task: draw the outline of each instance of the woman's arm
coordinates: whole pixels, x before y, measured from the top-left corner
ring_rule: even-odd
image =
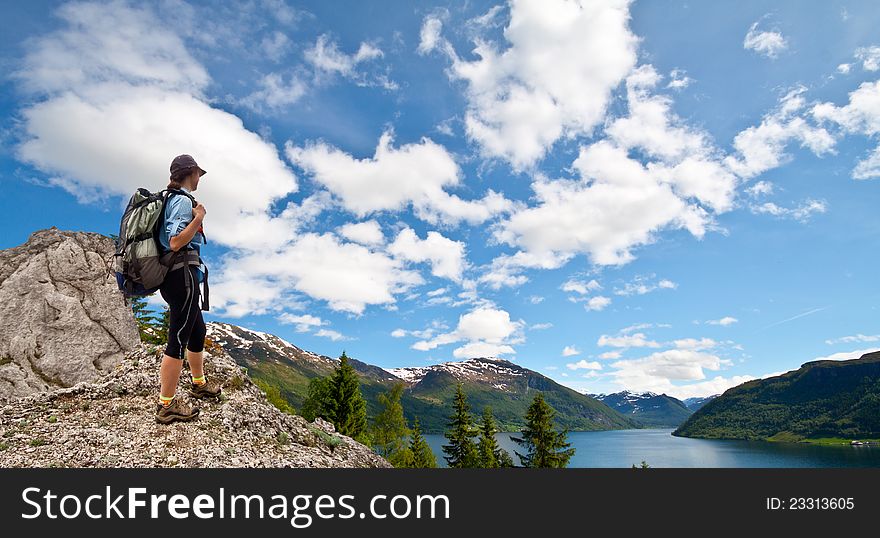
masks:
[[[188,244],[199,230],[201,228],[205,214],[205,208],[200,202],[193,210],[193,219],[180,233],[170,238],[169,242],[172,250],[176,252]]]

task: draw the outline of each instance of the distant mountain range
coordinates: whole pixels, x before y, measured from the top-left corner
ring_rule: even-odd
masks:
[[[505,360],[494,358],[475,358],[464,361],[444,363],[420,368],[402,368],[386,370],[354,359],[350,362],[360,376],[362,389],[371,416],[379,412],[378,395],[400,382],[407,385],[401,401],[410,424],[417,415],[425,433],[442,433],[446,428],[456,383],[462,382],[474,415],[478,416],[485,406],[490,405],[501,430],[514,432],[523,425],[523,416],[536,391],[542,391],[547,402],[557,411],[557,424],[561,427],[579,431],[637,428],[644,427],[642,423],[611,408],[598,400],[565,387],[538,373]],[[286,400],[299,410],[306,397],[309,379],[330,374],[338,363],[336,359],[306,351],[276,336],[225,323],[211,322],[208,326],[208,338],[216,344],[222,346],[237,363],[247,368],[251,377],[277,387]]]
[[[593,397],[621,413],[634,419],[648,427],[676,427],[683,423],[692,413],[685,403],[677,399],[664,394],[657,394],[650,392],[639,393],[627,391],[608,394],[600,394]]]
[[[873,352],[854,360],[838,361],[829,360],[808,362],[796,370],[775,377],[747,382],[731,389],[704,405],[676,430],[675,435],[687,437],[795,441],[821,438],[880,439],[880,352]]]
[[[695,412],[702,407],[707,403],[720,395],[717,394],[705,397],[698,397],[688,398],[682,401],[691,412]]]

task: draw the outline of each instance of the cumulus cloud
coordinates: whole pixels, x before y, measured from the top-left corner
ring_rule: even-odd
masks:
[[[333,75],[340,75],[344,77],[361,79],[365,84],[364,75],[356,70],[357,66],[362,63],[383,57],[384,53],[376,45],[363,41],[355,53],[347,54],[339,50],[339,45],[326,34],[322,34],[317,39],[314,45],[305,50],[303,54],[306,61],[312,65],[318,74]]]
[[[610,366],[615,369],[609,373],[617,384],[630,390],[662,393],[681,398],[717,394],[731,387],[755,378],[751,376],[735,376],[728,379],[718,375],[707,381],[706,371],[720,371],[722,367],[730,365],[731,361],[714,354],[692,349],[671,349],[654,353],[638,359],[616,361]]]
[[[388,246],[388,252],[397,258],[416,263],[429,262],[432,268],[431,273],[437,277],[450,279],[457,282],[461,281],[463,272],[467,264],[465,258],[465,243],[449,239],[434,231],[429,231],[425,240],[420,239],[412,229],[407,227],[401,230],[394,242]]]
[[[441,50],[452,61],[448,73],[452,79],[465,81],[468,105],[465,120],[467,135],[480,146],[485,156],[504,159],[517,169],[528,168],[539,160],[559,138],[590,134],[603,119],[612,91],[636,63],[637,38],[629,29],[629,2],[624,0],[600,2],[553,0],[524,0],[510,3],[509,21],[503,31],[506,47],[481,37],[475,39],[473,53],[480,58],[470,61],[460,58],[442,34],[442,19],[434,14],[426,18],[421,31],[419,53]]]
[[[563,291],[576,293],[581,295],[585,295],[594,291],[600,290],[603,288],[598,281],[592,278],[590,281],[585,281],[574,279],[569,279],[560,287]]]
[[[753,51],[770,59],[776,59],[782,51],[788,47],[787,39],[777,30],[770,31],[762,30],[758,28],[760,21],[752,24],[747,33],[744,39],[743,44],[744,49]]]
[[[513,205],[500,194],[490,190],[483,199],[467,201],[447,192],[446,188],[459,186],[461,182],[461,171],[453,158],[444,147],[426,138],[417,143],[407,144],[397,148],[392,147],[392,133],[384,132],[374,154],[371,158],[359,159],[323,142],[298,147],[289,142],[286,146],[286,154],[290,160],[310,174],[316,182],[322,185],[339,198],[344,207],[360,217],[379,211],[400,211],[410,205],[417,217],[430,223],[444,222],[457,223],[463,220],[471,224],[478,224],[509,210]]]
[[[216,242],[229,246],[253,248],[279,244],[291,236],[290,226],[266,213],[274,201],[297,190],[297,179],[279,157],[277,149],[246,129],[237,117],[209,105],[201,93],[211,80],[204,68],[191,57],[180,38],[161,24],[149,7],[132,7],[122,2],[65,4],[56,11],[64,26],[35,40],[15,76],[25,91],[32,92],[36,102],[22,110],[24,139],[17,149],[18,157],[50,176],[50,181],[76,194],[82,191],[104,195],[128,195],[138,187],[162,188],[172,156],[190,152],[209,173],[204,179],[212,187],[196,194],[209,210],[206,230]],[[244,189],[241,177],[251,178]]]
[[[299,101],[308,91],[308,84],[295,73],[286,76],[281,73],[269,73],[262,76],[258,83],[258,89],[240,100],[239,104],[257,112],[262,112],[266,109],[276,111]]]
[[[455,330],[437,335],[428,340],[421,340],[412,345],[413,349],[424,351],[433,350],[440,346],[462,342],[466,342],[452,352],[456,358],[466,358],[478,356],[495,356],[516,353],[512,345],[523,342],[522,331],[525,324],[521,321],[511,321],[510,316],[507,311],[491,307],[480,307],[460,316]]]
[[[603,296],[594,296],[587,300],[584,306],[586,310],[591,311],[599,311],[603,310],[613,302],[610,298]]]
[[[562,351],[562,356],[565,357],[573,356],[581,354],[580,353],[580,351],[574,346],[565,346],[563,350]]]
[[[838,125],[845,134],[860,134],[870,137],[880,134],[880,81],[862,83],[857,89],[849,94],[849,101],[846,105],[838,106],[828,102],[815,105],[811,110],[812,114],[817,120]],[[852,177],[859,180],[880,178],[880,145],[870,153],[868,157],[859,162],[853,170]]]
[[[263,251],[237,256],[228,262],[218,287],[224,285],[224,279],[231,279],[231,287],[240,286],[242,280],[249,279],[247,285],[248,293],[257,293],[268,299],[264,305],[252,299],[247,305],[251,310],[270,309],[279,299],[278,290],[294,290],[315,299],[326,302],[330,309],[361,315],[367,305],[383,305],[395,303],[394,296],[424,282],[417,272],[406,269],[403,262],[383,252],[373,251],[359,244],[340,241],[334,234],[305,233],[276,251]],[[267,292],[260,290],[273,290],[277,295]]]
[[[781,98],[779,106],[771,112],[765,115],[759,125],[750,127],[736,135],[733,145],[737,151],[736,155],[728,156],[725,160],[726,165],[739,176],[748,179],[780,166],[791,158],[785,152],[786,146],[792,141],[820,156],[833,152],[836,140],[826,129],[810,125],[801,115],[806,104],[804,96],[805,88],[799,87],[789,92]]]
[[[286,312],[277,317],[279,321],[284,324],[290,324],[295,326],[295,330],[302,333],[309,332],[315,328],[324,325],[325,323],[321,318],[310,314],[300,315],[295,315]]]
[[[812,360],[814,361],[832,360],[835,361],[850,360],[857,359],[866,354],[878,351],[878,348],[869,348],[867,349],[856,350],[852,351],[835,353],[827,356],[817,357]]]
[[[340,227],[338,231],[344,237],[354,242],[367,246],[379,246],[385,243],[385,238],[380,225],[375,219],[362,222],[354,223],[348,223]]]

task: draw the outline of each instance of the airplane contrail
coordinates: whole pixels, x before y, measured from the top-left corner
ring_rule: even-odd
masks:
[[[827,306],[809,310],[796,315],[764,327],[765,330],[788,322],[822,311],[828,308]]]

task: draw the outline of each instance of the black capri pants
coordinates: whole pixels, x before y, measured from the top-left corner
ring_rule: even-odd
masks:
[[[194,353],[203,351],[206,329],[200,306],[200,291],[198,279],[197,266],[193,265],[188,265],[168,272],[160,288],[161,295],[169,306],[168,342],[164,353],[172,358],[183,359],[183,353],[184,347]]]

